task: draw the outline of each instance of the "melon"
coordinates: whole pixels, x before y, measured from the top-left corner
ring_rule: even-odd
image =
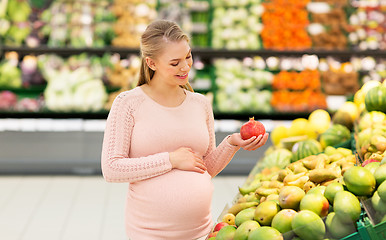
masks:
[[[322,134],[320,136],[320,142],[323,148],[325,148],[328,146],[336,146],[345,142],[351,139],[351,135],[350,131],[347,127],[340,124],[334,124]]]
[[[292,150],[293,154],[293,161],[296,161],[302,159],[311,155],[314,155],[319,153],[322,151],[322,147],[320,143],[317,140],[313,139],[305,139],[307,140],[300,141],[298,142],[294,145]]]
[[[386,113],[386,86],[380,85],[378,86],[373,88],[368,91],[365,97],[365,103],[366,109],[368,112],[375,111],[380,111]]]
[[[350,130],[354,129],[353,128],[354,122],[352,118],[349,113],[348,113],[344,111],[339,110],[333,115],[332,122],[334,124],[338,124],[342,125],[346,127]]]

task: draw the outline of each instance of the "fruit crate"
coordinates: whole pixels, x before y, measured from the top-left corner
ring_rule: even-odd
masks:
[[[386,239],[386,227],[385,214],[381,214],[380,212],[375,210],[371,201],[371,198],[362,198],[361,201],[362,205],[364,208],[366,212],[368,217],[366,219],[369,223],[369,227],[367,228],[370,239],[379,240],[381,240]]]
[[[370,237],[370,239],[378,240],[382,240],[386,239],[386,221],[385,221],[375,225],[369,225],[371,226],[367,229]]]
[[[357,221],[357,232],[351,234],[345,237],[340,239],[341,240],[370,240],[374,238],[370,238],[369,234],[369,230],[372,227],[370,221],[367,219],[369,218],[365,218]]]

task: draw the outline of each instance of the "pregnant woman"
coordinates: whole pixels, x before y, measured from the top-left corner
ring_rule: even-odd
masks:
[[[194,92],[188,82],[188,75],[193,63],[192,54],[188,36],[173,22],[165,20],[157,20],[150,24],[141,37],[141,51],[142,63],[138,86],[131,90],[122,93],[115,99],[108,117],[104,135],[101,164],[104,178],[109,182],[130,182],[127,195],[125,215],[127,237],[132,240],[155,240],[162,239],[173,240],[205,238],[213,226],[211,212],[213,186],[211,179],[224,169],[239,149],[255,150],[264,145],[268,138],[268,134],[243,140],[238,132],[228,136],[216,147],[213,110],[210,103],[205,96]]]

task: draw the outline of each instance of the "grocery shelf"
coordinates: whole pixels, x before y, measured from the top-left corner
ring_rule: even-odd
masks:
[[[114,47],[92,48],[86,48],[64,47],[51,47],[43,45],[38,47],[33,48],[25,46],[18,47],[6,46],[0,46],[0,54],[3,52],[15,51],[21,56],[33,54],[35,55],[44,54],[56,54],[64,57],[68,57],[72,55],[75,55],[83,53],[88,53],[93,55],[102,56],[106,53],[118,53],[122,55],[137,54],[137,56],[140,52],[139,49],[123,48]]]
[[[203,58],[217,58],[221,57],[232,58],[238,58],[256,56],[266,57],[275,56],[289,56],[300,57],[304,55],[316,55],[320,57],[337,56],[335,57],[349,58],[353,56],[363,56],[386,57],[386,51],[374,50],[357,50],[349,49],[345,50],[329,49],[317,49],[295,50],[274,50],[262,49],[256,50],[244,49],[238,50],[218,49],[194,47],[192,53]],[[21,55],[50,53],[62,56],[69,56],[86,52],[91,54],[101,56],[106,53],[118,53],[122,55],[135,54],[139,54],[140,50],[136,48],[105,47],[101,48],[85,48],[63,47],[51,47],[44,45],[38,47],[32,48],[25,46],[18,47],[6,46],[0,46],[0,53],[10,51],[16,51]]]
[[[65,119],[70,118],[93,119],[106,119],[108,115],[108,111],[90,112],[55,112],[51,111],[31,112],[5,111],[0,111],[0,118],[52,118]],[[298,118],[308,118],[309,113],[254,113],[230,113],[214,112],[214,119],[227,119],[242,120],[244,121],[252,117],[256,119],[287,120],[292,120]]]

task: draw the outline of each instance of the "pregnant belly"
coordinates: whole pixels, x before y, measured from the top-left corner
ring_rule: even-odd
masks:
[[[211,217],[210,212],[213,189],[210,175],[206,172],[203,174],[187,171],[173,170],[165,174],[146,180],[130,184],[127,205],[127,216],[131,223],[137,223],[140,228],[142,227],[156,229],[165,229],[169,228],[177,230],[188,227],[191,229],[198,225],[202,224]],[[140,226],[142,221],[145,226]],[[139,218],[141,221],[137,221]]]

